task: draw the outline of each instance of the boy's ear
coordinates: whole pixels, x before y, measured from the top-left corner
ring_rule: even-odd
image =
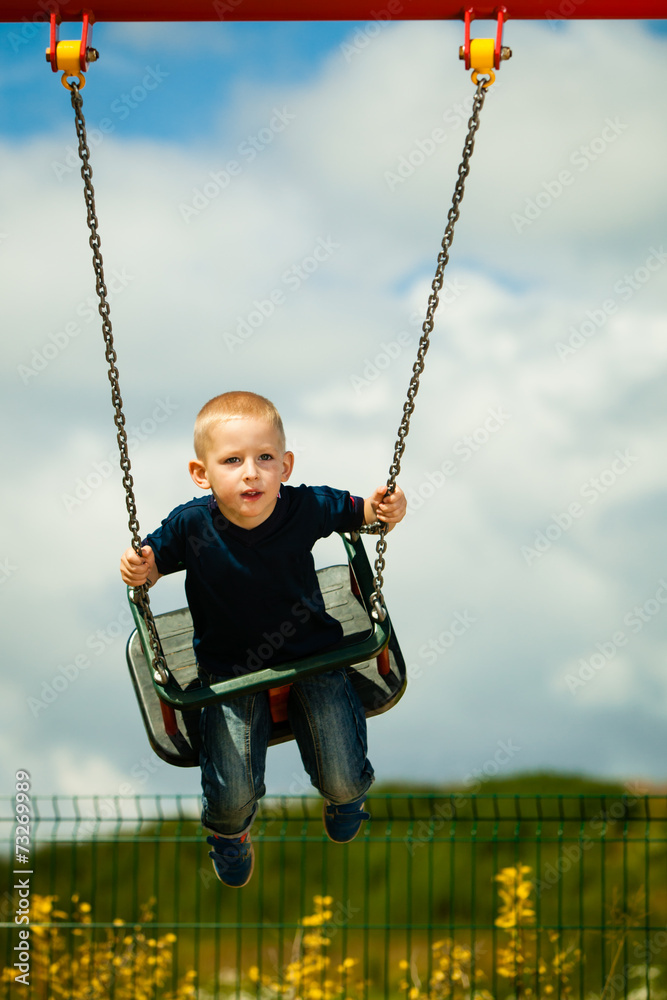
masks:
[[[211,488],[208,480],[205,466],[200,460],[196,459],[190,461],[188,467],[191,477],[195,483],[199,488],[207,490]]]
[[[281,482],[287,482],[290,477],[293,470],[295,457],[293,452],[286,451],[283,456],[283,472],[281,478]]]

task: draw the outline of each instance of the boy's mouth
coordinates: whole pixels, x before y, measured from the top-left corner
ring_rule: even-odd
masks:
[[[241,496],[246,499],[257,499],[263,495],[261,491],[253,490],[247,490],[242,493]]]

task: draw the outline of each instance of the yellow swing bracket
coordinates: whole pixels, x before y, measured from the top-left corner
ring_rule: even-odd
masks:
[[[90,63],[95,61],[99,58],[99,54],[90,44],[92,40],[92,26],[94,22],[94,17],[91,11],[85,10],[83,14],[82,35],[80,41],[74,40],[59,40],[59,27],[61,20],[60,16],[52,11],[50,18],[50,46],[46,50],[46,59],[50,64],[53,72],[63,72],[61,82],[66,89],[72,90],[67,78],[76,78],[78,82],[78,88],[82,89],[85,85],[85,78],[83,74],[88,70]]]
[[[482,81],[484,89],[488,89],[495,81],[495,70],[499,70],[501,61],[511,58],[512,53],[510,48],[502,45],[502,39],[504,23],[508,15],[506,7],[502,6],[496,9],[497,21],[497,31],[495,40],[491,38],[470,39],[470,25],[475,16],[473,8],[467,8],[464,13],[465,27],[465,44],[459,48],[459,58],[465,61],[465,69],[472,69],[472,80],[477,86],[481,75],[487,77],[486,81]]]

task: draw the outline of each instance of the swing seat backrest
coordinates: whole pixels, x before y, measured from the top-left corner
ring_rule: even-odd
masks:
[[[342,667],[346,668],[369,717],[386,711],[398,701],[406,687],[405,664],[388,615],[384,622],[372,621],[369,613],[373,579],[364,547],[358,536],[341,536],[349,556],[349,565],[332,566],[318,571],[318,580],[327,612],[340,621],[345,633],[342,642],[316,655],[258,671],[202,688],[198,679],[192,644],[192,620],[187,608],[154,617],[169,670],[169,680],[165,686],[155,680],[146,628],[138,608],[129,597],[137,628],[128,641],[127,660],[151,747],[163,759],[178,766],[198,765],[198,728],[201,708],[239,695],[271,689],[273,728],[270,745],[294,738],[286,711],[290,683],[306,676]]]

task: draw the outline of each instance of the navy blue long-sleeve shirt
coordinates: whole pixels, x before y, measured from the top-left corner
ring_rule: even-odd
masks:
[[[152,548],[161,575],[185,569],[187,598],[194,624],[193,646],[199,664],[209,673],[230,677],[306,656],[338,641],[343,636],[341,625],[325,612],[311,551],[315,541],[334,532],[358,530],[364,520],[364,499],[329,487],[283,486],[272,514],[252,530],[240,527],[225,519],[212,495],[195,499],[173,510],[158,529],[147,536],[144,542]]]

